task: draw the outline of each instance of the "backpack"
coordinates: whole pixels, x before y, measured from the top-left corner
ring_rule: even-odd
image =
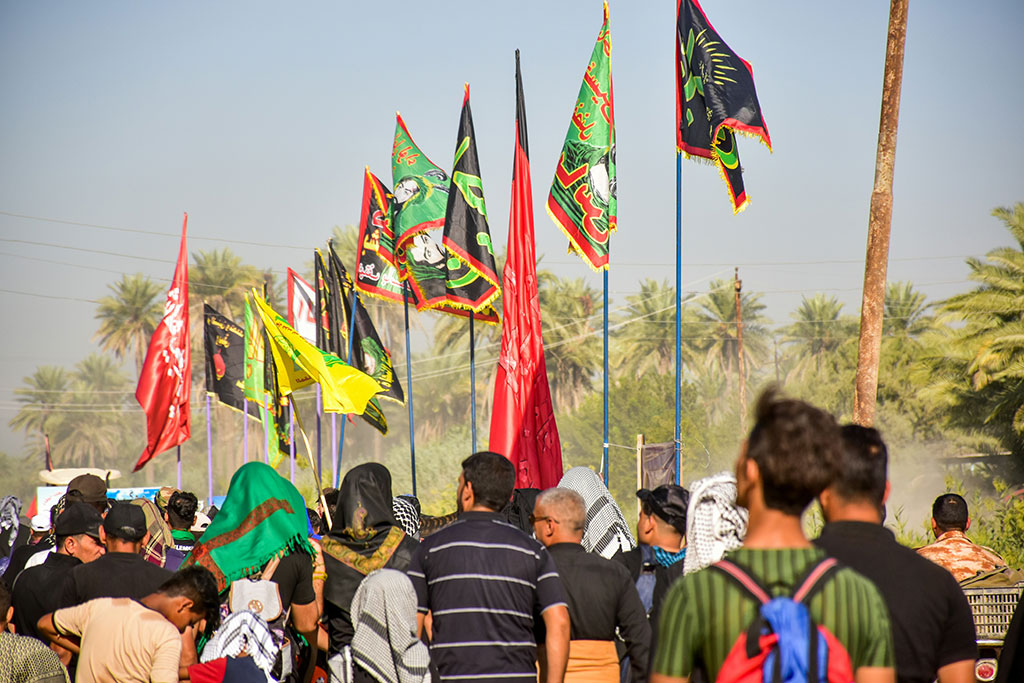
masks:
[[[744,632],[737,639],[726,658],[717,678],[719,683],[850,683],[853,679],[852,662],[845,648],[826,627],[814,624],[807,607],[811,598],[840,567],[835,559],[827,558],[809,567],[791,595],[772,598],[771,593],[748,570],[729,560],[722,560],[711,566],[727,576],[760,604],[758,613]]]

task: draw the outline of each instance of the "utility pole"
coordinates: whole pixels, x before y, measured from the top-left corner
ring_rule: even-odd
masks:
[[[746,431],[747,402],[746,395],[745,361],[742,334],[743,330],[741,308],[741,296],[742,282],[738,276],[738,266],[734,272],[734,284],[737,330],[737,349],[739,380],[740,424],[741,433]]]
[[[876,402],[886,279],[891,227],[893,178],[907,21],[909,0],[891,0],[874,183],[871,201],[862,303],[854,402],[853,422],[870,427],[874,422]]]

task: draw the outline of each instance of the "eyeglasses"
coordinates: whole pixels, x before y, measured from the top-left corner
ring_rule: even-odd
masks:
[[[528,519],[531,525],[535,524],[542,521],[550,521],[556,524],[560,523],[560,521],[549,516],[537,516],[531,514]]]

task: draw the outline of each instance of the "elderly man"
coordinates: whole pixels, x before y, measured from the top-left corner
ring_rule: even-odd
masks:
[[[626,644],[635,683],[645,680],[649,653],[650,629],[643,606],[628,570],[620,564],[584,550],[582,542],[586,513],[583,499],[576,491],[552,487],[538,496],[531,519],[536,537],[547,549],[555,563],[567,595],[571,625],[569,657],[565,682],[596,683],[606,681],[613,683],[619,681],[619,663],[615,645],[615,634],[617,628]]]

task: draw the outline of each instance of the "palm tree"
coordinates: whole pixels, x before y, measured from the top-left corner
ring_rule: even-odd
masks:
[[[840,316],[843,305],[835,296],[818,293],[811,297],[803,296],[801,304],[796,311],[791,314],[795,321],[784,330],[783,342],[789,344],[796,352],[796,362],[787,376],[791,379],[803,380],[809,376],[822,377],[823,367],[841,348],[850,344],[856,337],[857,321],[848,316]]]
[[[549,271],[539,271],[538,282],[546,365],[554,404],[558,411],[574,411],[593,387],[593,379],[602,364],[602,343],[599,335],[601,315],[601,294],[581,278],[571,279],[558,277]]]
[[[125,427],[123,407],[131,394],[126,389],[128,381],[119,368],[109,357],[94,353],[82,360],[76,365],[68,401],[64,409],[64,416],[54,440],[55,452],[60,454],[62,461],[92,467],[97,465],[97,455],[101,460],[99,464],[109,466]]]
[[[651,371],[662,375],[673,371],[675,360],[675,343],[676,291],[667,281],[661,282],[651,279],[647,279],[640,283],[640,292],[626,297],[628,305],[623,313],[617,317],[616,347],[617,352],[613,365],[616,370],[627,372],[638,378]],[[682,361],[693,369],[699,364],[701,353],[692,343],[683,342],[682,347]],[[682,319],[686,324],[698,322],[693,308],[683,306]]]
[[[930,307],[924,294],[914,290],[912,282],[895,282],[887,284],[884,301],[883,337],[903,336],[915,338],[932,328],[935,319],[927,313]]]
[[[33,435],[33,449],[42,454],[44,436],[55,430],[60,420],[61,408],[67,397],[67,392],[70,387],[71,378],[66,370],[58,366],[39,366],[31,376],[23,378],[23,387],[13,390],[17,400],[23,406],[9,422],[9,426]]]
[[[244,298],[250,288],[261,288],[264,282],[264,273],[254,266],[244,264],[240,257],[227,248],[207,252],[201,251],[192,253],[193,264],[190,268],[190,297],[195,319],[200,321],[201,306],[203,302],[210,304],[221,314],[233,319],[242,312]]]
[[[709,282],[709,291],[697,300],[697,321],[688,325],[687,337],[694,336],[701,338],[706,364],[718,366],[724,373],[730,386],[737,373],[738,357],[737,320],[734,281],[716,279]],[[766,356],[769,336],[764,325],[766,318],[763,314],[765,307],[760,301],[761,295],[752,291],[741,294],[743,338],[746,371],[748,375],[762,363]]]
[[[114,353],[120,359],[133,352],[135,356],[136,371],[140,374],[149,340],[162,317],[164,301],[159,297],[162,291],[160,286],[142,274],[123,275],[121,280],[108,286],[114,295],[102,297],[95,316],[101,323],[93,339],[98,339],[103,349]]]

